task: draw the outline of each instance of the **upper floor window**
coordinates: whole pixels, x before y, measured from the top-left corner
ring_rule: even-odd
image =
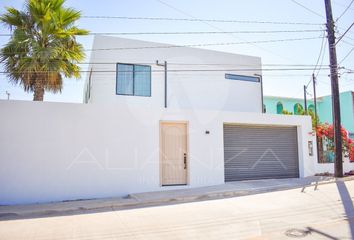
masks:
[[[308,111],[315,113],[315,106],[312,104],[311,103],[308,107]]]
[[[303,106],[299,103],[296,103],[294,106],[294,113],[295,115],[299,115],[302,114],[303,110]]]
[[[121,95],[146,96],[151,96],[151,66],[141,65],[127,64],[123,64],[119,63],[117,64],[116,85],[116,94]]]
[[[232,74],[225,74],[225,78],[227,79],[234,80],[246,81],[255,82],[260,82],[260,79],[258,77],[248,76]]]
[[[282,114],[284,109],[283,108],[283,104],[280,102],[278,102],[276,106],[277,110],[277,114]]]

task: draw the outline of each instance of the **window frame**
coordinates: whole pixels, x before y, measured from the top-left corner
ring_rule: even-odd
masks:
[[[152,72],[151,65],[145,65],[139,64],[127,63],[117,62],[116,65],[116,76],[115,85],[116,83],[115,89],[116,95],[127,96],[148,97],[151,97],[152,95]],[[132,89],[133,87],[133,92],[132,94],[128,94],[118,93],[118,65],[125,65],[132,66],[133,68],[133,84]],[[135,66],[149,67],[150,71],[149,70],[150,84],[150,94],[148,95],[136,95],[135,92]]]
[[[255,76],[239,75],[237,74],[225,73],[225,79],[229,80],[242,81],[250,82],[259,83],[261,82],[260,78]],[[252,80],[250,79],[256,79],[256,81]],[[239,78],[241,79],[236,79]],[[232,78],[233,77],[235,78]]]

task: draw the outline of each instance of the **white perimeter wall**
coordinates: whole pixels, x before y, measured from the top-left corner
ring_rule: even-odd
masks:
[[[225,79],[225,73],[231,73],[249,76],[256,74],[261,74],[261,58],[195,48],[181,47],[175,48],[170,45],[115,37],[96,36],[93,45],[94,49],[108,48],[112,49],[117,48],[122,50],[93,51],[91,57],[92,64],[89,69],[93,71],[91,77],[91,103],[117,103],[149,107],[164,108],[164,68],[155,64],[156,60],[168,62],[168,73],[167,100],[169,108],[180,109],[191,109],[224,110],[243,112],[262,112],[261,95],[261,83]],[[150,65],[152,70],[151,87],[151,97],[128,96],[116,95],[116,63],[128,63]],[[138,49],[142,47],[153,47],[149,49]],[[139,48],[137,49],[123,49],[121,48]],[[162,46],[167,48],[153,48]],[[242,69],[237,71],[234,69]]]
[[[77,199],[123,196],[129,193],[170,189],[170,187],[160,187],[159,176],[159,120],[180,120],[189,121],[189,165],[190,183],[187,187],[193,187],[220,184],[224,183],[223,123],[256,124],[264,124],[298,126],[300,173],[301,177],[316,174],[316,157],[308,156],[307,141],[312,139],[310,117],[273,115],[267,114],[208,111],[197,111],[161,110],[113,104],[80,104],[10,101],[0,101],[0,204],[12,204],[42,202]],[[206,130],[210,131],[209,135],[204,134]]]

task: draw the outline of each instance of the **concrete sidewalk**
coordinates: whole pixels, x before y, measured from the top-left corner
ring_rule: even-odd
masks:
[[[302,188],[301,191],[306,191],[307,186],[316,188],[319,185],[332,183],[336,181],[349,181],[354,180],[354,177],[348,177],[337,180],[331,177],[309,177],[298,179],[280,179],[258,180],[232,182],[220,185],[205,187],[163,191],[131,194],[124,198],[112,198],[85,200],[57,202],[52,203],[8,206],[0,206],[0,220],[29,218],[55,216],[77,214],[82,214],[96,212],[136,208],[168,204],[172,204],[232,197],[242,196],[268,192],[292,189],[298,188]]]

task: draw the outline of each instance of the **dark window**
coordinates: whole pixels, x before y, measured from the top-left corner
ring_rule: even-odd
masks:
[[[147,96],[151,96],[151,66],[139,65],[127,64],[123,64],[119,63],[117,64],[116,87],[116,94],[121,95]]]
[[[246,81],[255,82],[260,82],[260,79],[258,77],[248,76],[239,75],[231,74],[225,74],[225,78],[227,79],[234,80]]]
[[[277,114],[282,114],[283,112],[283,104],[280,102],[278,102],[276,108],[277,106]]]
[[[354,133],[349,133],[349,139],[350,137],[353,141],[354,139]]]
[[[294,113],[295,115],[299,115],[302,114],[303,110],[303,106],[299,103],[296,103],[294,106]]]
[[[313,104],[310,104],[308,108],[308,110],[314,113],[315,113],[315,108]]]

